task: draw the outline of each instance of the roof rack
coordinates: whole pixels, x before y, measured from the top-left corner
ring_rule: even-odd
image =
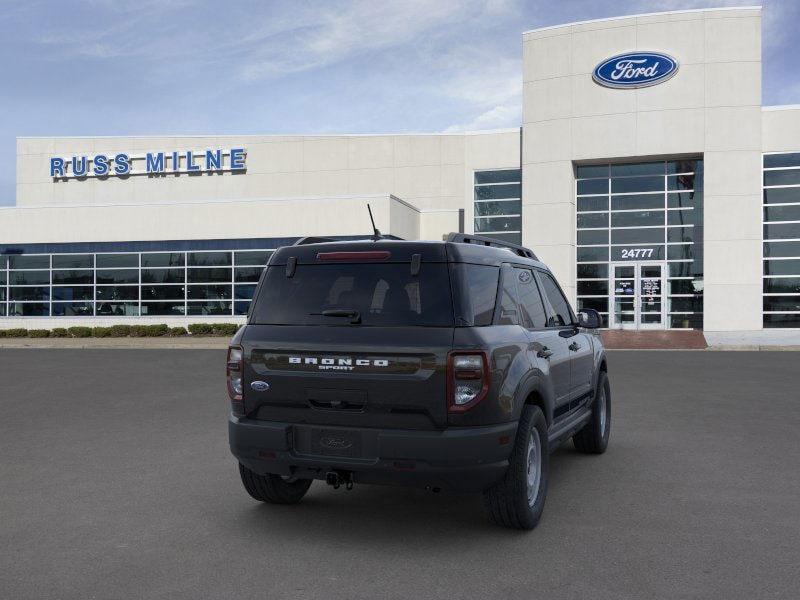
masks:
[[[292,246],[306,245],[310,244],[323,243],[333,242],[337,241],[331,238],[314,236],[308,236],[298,239]]]
[[[444,241],[449,242],[473,244],[508,249],[520,256],[539,261],[538,258],[532,250],[523,246],[491,238],[461,233],[452,232],[445,236]]]

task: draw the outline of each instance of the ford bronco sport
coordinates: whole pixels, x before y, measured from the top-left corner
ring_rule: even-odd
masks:
[[[528,248],[464,234],[451,234],[442,242],[387,240],[332,242],[308,238],[274,252],[260,279],[246,324],[234,335],[227,357],[227,385],[231,403],[229,438],[245,489],[255,500],[284,504],[299,502],[315,478],[350,489],[354,483],[397,484],[483,493],[489,516],[500,525],[524,529],[535,527],[542,513],[548,485],[549,453],[571,437],[577,451],[599,454],[607,449],[610,427],[610,392],[604,348],[594,330],[600,326],[600,314],[590,309],[575,315],[553,275]]]

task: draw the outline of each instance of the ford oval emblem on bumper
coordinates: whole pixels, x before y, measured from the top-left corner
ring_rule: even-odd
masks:
[[[251,387],[254,391],[263,392],[268,390],[270,386],[267,382],[256,380],[251,383]]]

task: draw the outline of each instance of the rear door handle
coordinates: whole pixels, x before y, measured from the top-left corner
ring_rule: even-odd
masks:
[[[553,353],[548,347],[544,346],[537,352],[537,357],[548,359],[552,356]]]
[[[570,351],[575,351],[579,350],[581,346],[576,342],[572,342],[568,347]]]

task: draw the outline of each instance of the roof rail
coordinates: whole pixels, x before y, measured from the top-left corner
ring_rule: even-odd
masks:
[[[310,244],[323,243],[333,242],[337,241],[331,238],[314,236],[308,236],[298,239],[292,246],[306,245]]]
[[[539,261],[538,258],[532,250],[523,246],[500,240],[468,234],[451,232],[444,237],[444,241],[448,242],[474,244],[479,245],[508,249],[520,256]]]

